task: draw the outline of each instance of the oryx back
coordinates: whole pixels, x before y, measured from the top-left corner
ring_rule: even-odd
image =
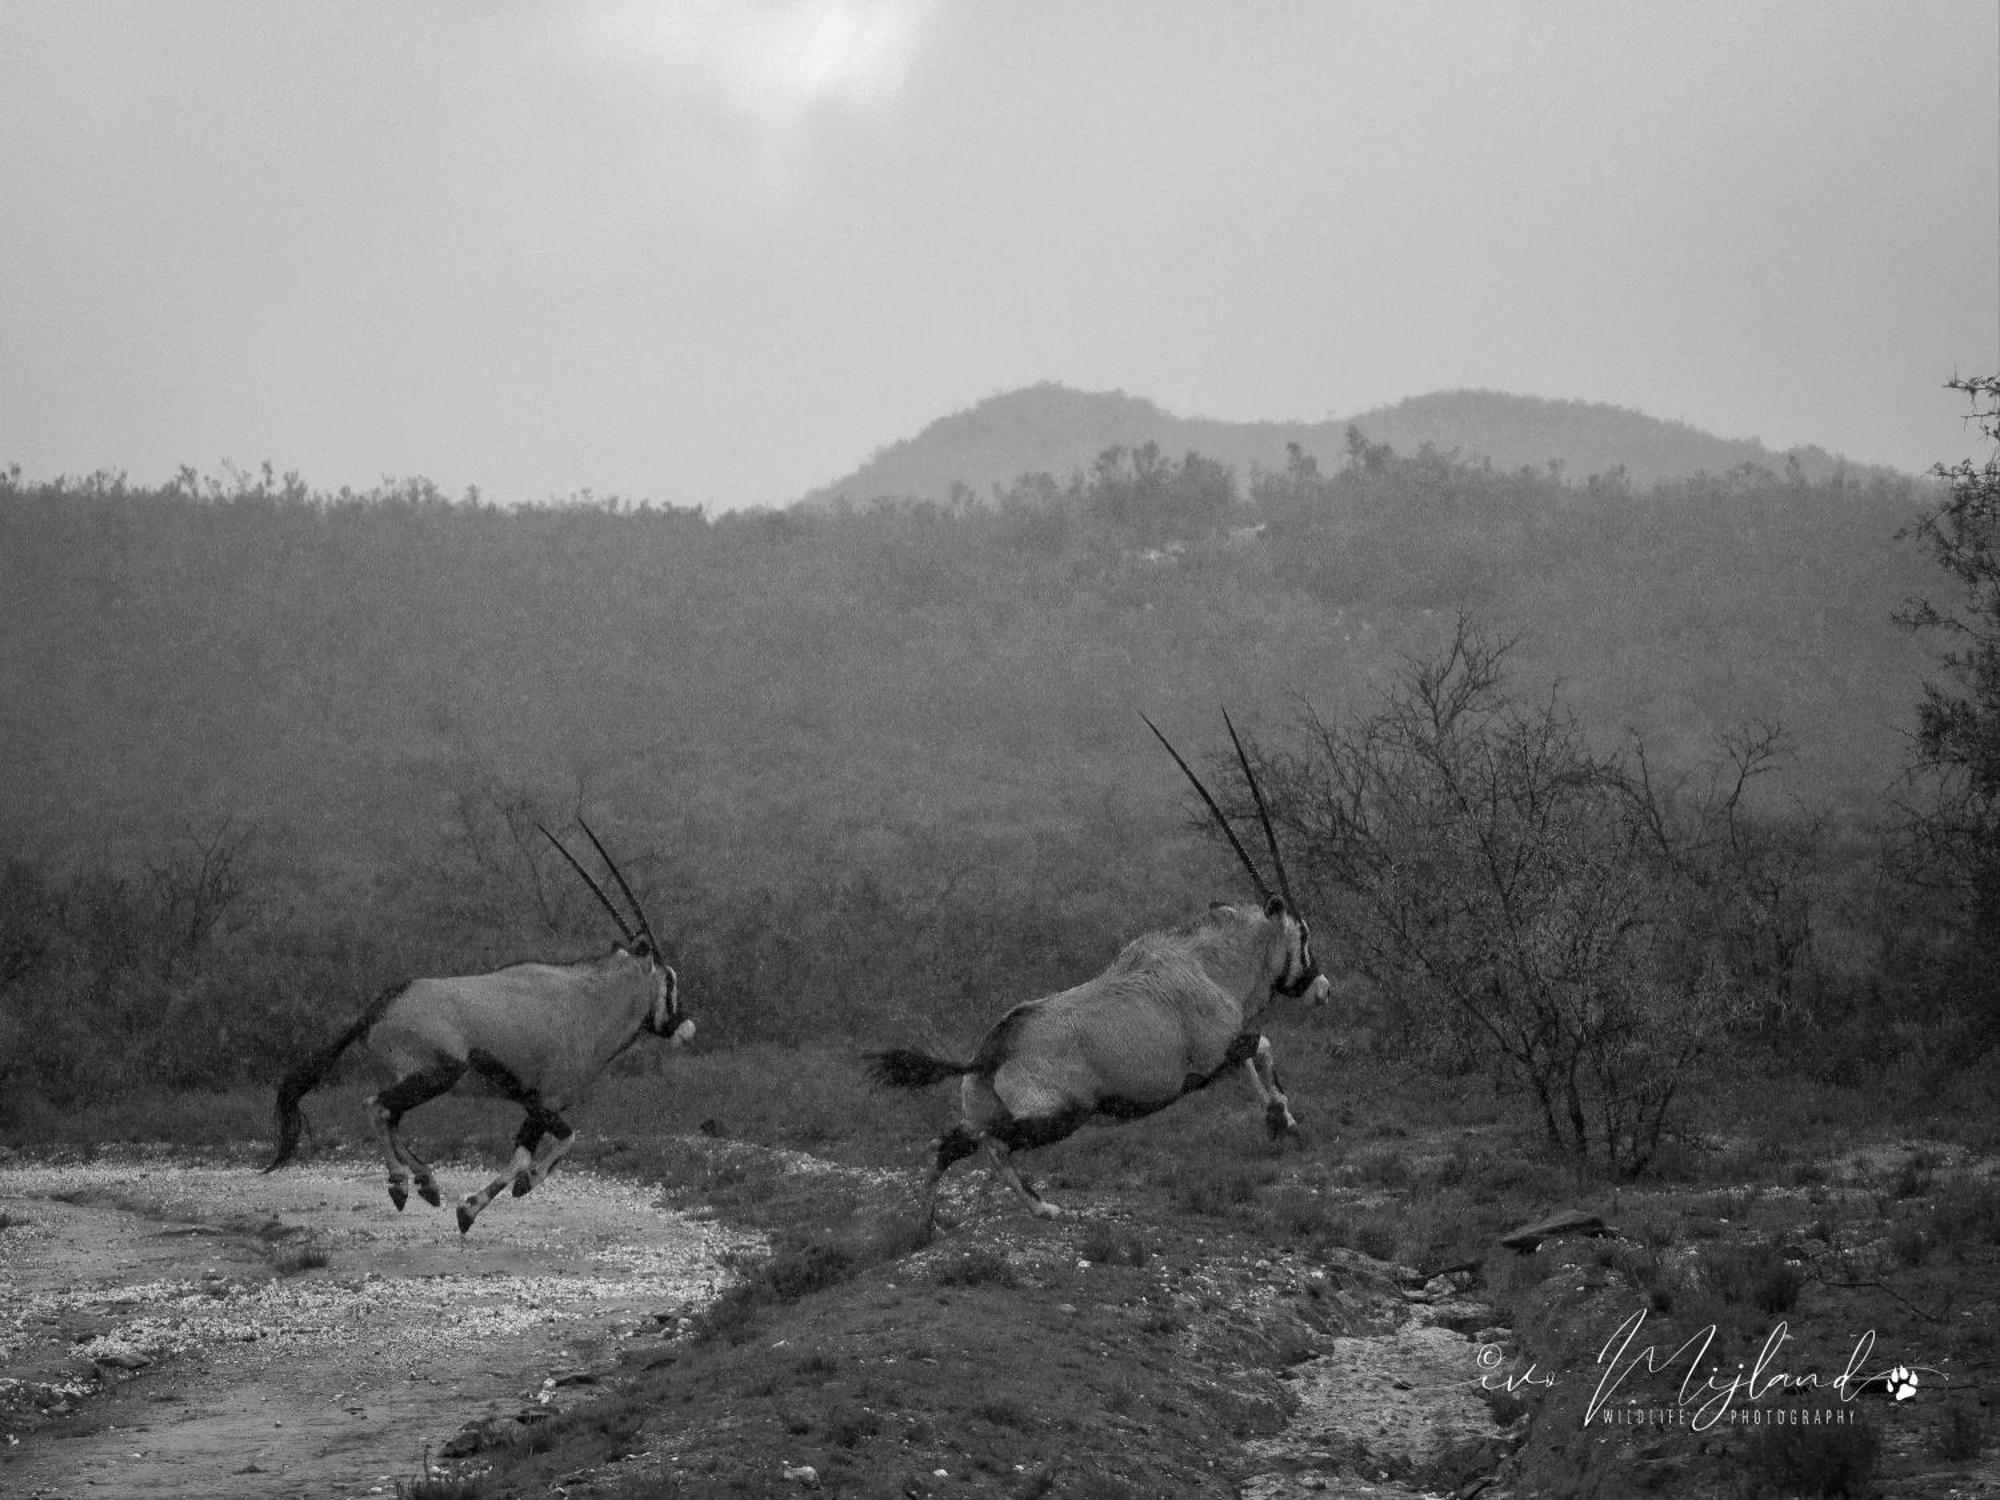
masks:
[[[616,1054],[636,1039],[654,1004],[654,984],[647,966],[621,947],[600,958],[569,964],[523,963],[475,976],[418,979],[409,984],[362,1039],[379,1072],[391,1080],[428,1069],[442,1057],[470,1058],[475,1051],[492,1067],[468,1071],[457,1087],[463,1092],[512,1096],[502,1074],[518,1089],[537,1092],[552,1110],[573,1105]]]

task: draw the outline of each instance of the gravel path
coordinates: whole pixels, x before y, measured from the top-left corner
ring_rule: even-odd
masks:
[[[0,1494],[45,1499],[79,1496],[327,1497],[390,1494],[467,1423],[530,1411],[623,1337],[654,1337],[713,1298],[727,1281],[724,1255],[754,1241],[664,1207],[641,1185],[564,1170],[524,1200],[502,1199],[462,1238],[450,1214],[451,1194],[485,1177],[479,1165],[440,1165],[447,1207],[392,1210],[379,1164],[363,1161],[290,1167],[272,1175],[140,1153],[75,1165],[0,1164]]]

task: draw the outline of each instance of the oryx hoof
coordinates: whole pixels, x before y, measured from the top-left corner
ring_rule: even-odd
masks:
[[[408,1199],[408,1193],[407,1186],[400,1181],[392,1180],[389,1185],[388,1192],[394,1206],[399,1212],[404,1209]]]
[[[457,1205],[456,1218],[459,1231],[462,1236],[468,1233],[474,1222],[476,1216],[475,1212],[464,1203]]]
[[[534,1181],[530,1173],[523,1172],[515,1175],[512,1180],[511,1191],[513,1197],[518,1198],[525,1196],[534,1187]]]
[[[429,1180],[425,1180],[417,1183],[417,1190],[420,1197],[429,1205],[433,1207],[441,1207],[441,1195],[434,1182]]]

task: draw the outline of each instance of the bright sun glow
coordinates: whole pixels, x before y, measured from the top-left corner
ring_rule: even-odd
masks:
[[[647,71],[674,93],[704,95],[764,129],[788,133],[811,111],[822,106],[875,110],[892,99],[914,60],[932,6],[929,0],[666,0],[651,4],[630,0],[606,0],[590,9],[588,36],[594,51]]]

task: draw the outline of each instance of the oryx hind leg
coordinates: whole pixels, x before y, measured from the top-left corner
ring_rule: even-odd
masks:
[[[1243,1064],[1247,1076],[1264,1109],[1267,1131],[1273,1140],[1280,1140],[1301,1135],[1298,1121],[1293,1115],[1274,1064],[1272,1047],[1267,1037],[1258,1035],[1253,1053]]]
[[[1033,1215],[1038,1218],[1051,1219],[1059,1217],[1061,1209],[1044,1199],[1029,1180],[1024,1177],[1010,1160],[1011,1148],[996,1137],[990,1136],[982,1143],[994,1172],[1017,1192]]]
[[[441,1059],[428,1070],[408,1076],[363,1101],[371,1123],[383,1147],[388,1163],[389,1194],[397,1211],[404,1209],[413,1180],[420,1198],[435,1207],[442,1203],[431,1168],[397,1133],[402,1116],[417,1105],[449,1091],[466,1072],[466,1063],[453,1059]]]
[[[995,1173],[1014,1188],[1037,1218],[1055,1218],[1061,1210],[1045,1200],[1011,1163],[1012,1153],[1051,1145],[1073,1134],[1092,1110],[1074,1101],[1031,1069],[1004,1063],[992,1078],[990,1112],[982,1135]]]
[[[980,1149],[981,1136],[961,1123],[940,1138],[934,1163],[923,1189],[923,1232],[927,1236],[935,1230],[940,1221],[937,1199],[942,1178],[951,1165]]]
[[[1043,1198],[1031,1183],[1015,1167],[1010,1158],[1013,1151],[1035,1149],[1065,1139],[1079,1127],[1089,1112],[1073,1105],[1053,1114],[1034,1116],[1011,1116],[996,1123],[987,1133],[984,1144],[995,1172],[1019,1193],[1034,1216],[1045,1219],[1057,1217],[1062,1210]]]

